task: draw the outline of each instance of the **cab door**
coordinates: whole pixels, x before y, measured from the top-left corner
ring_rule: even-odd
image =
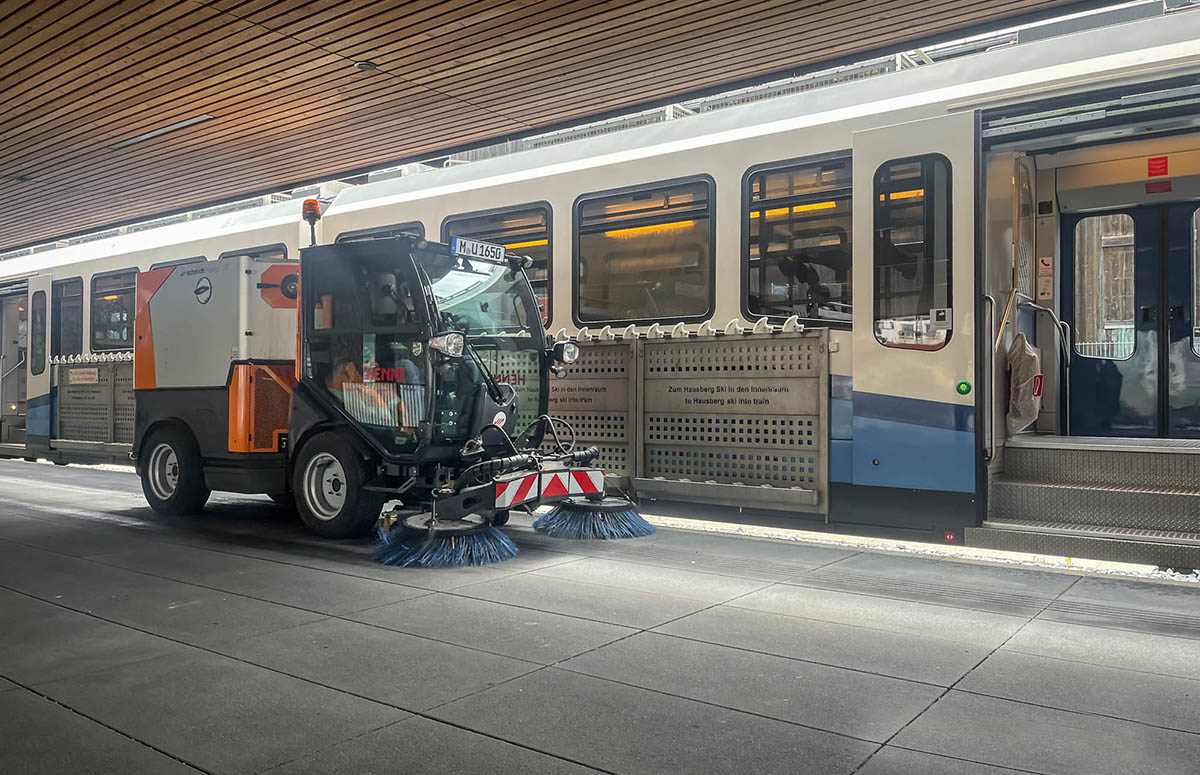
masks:
[[[976,115],[968,112],[857,132],[853,135],[854,189],[853,439],[853,483],[914,490],[975,493],[977,457],[975,405],[976,400],[975,281]]]

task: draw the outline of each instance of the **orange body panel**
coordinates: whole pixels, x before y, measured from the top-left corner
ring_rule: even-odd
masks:
[[[288,431],[290,393],[295,383],[292,366],[284,365],[235,364],[228,391],[229,405],[228,450],[237,453],[263,453],[279,451],[281,439]]]
[[[298,268],[291,264],[282,264],[270,267],[262,273],[260,282],[264,285],[279,286],[289,276],[298,274]],[[260,290],[261,297],[270,307],[278,309],[298,308],[298,300],[286,297],[279,287],[265,287]]]
[[[138,277],[135,304],[135,321],[134,384],[135,390],[157,389],[157,382],[152,323],[150,313],[150,300],[174,271],[174,266],[140,273]]]

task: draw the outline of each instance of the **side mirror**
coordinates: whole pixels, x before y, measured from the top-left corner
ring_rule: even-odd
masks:
[[[465,351],[465,337],[463,333],[459,332],[446,332],[434,336],[429,341],[429,345],[435,350],[447,356],[454,358],[462,357]]]
[[[572,364],[579,360],[581,352],[578,344],[572,341],[565,341],[555,343],[552,350],[554,360],[561,363]]]

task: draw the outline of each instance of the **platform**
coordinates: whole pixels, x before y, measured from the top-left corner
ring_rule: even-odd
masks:
[[[150,513],[131,474],[0,460],[0,773],[230,773],[682,773],[955,774],[1196,772],[1200,744],[1200,586],[1101,577],[669,530],[633,542],[576,542],[546,539],[519,525],[508,528],[523,553],[499,566],[431,571],[381,567],[371,562],[369,542],[324,542],[309,536],[287,511],[263,499],[218,496],[203,517],[172,520]]]

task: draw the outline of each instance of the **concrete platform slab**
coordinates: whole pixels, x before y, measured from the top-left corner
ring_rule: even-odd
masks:
[[[587,558],[579,561],[537,570],[536,574],[553,578],[613,588],[616,595],[616,590],[647,592],[710,603],[720,603],[769,586],[769,582],[703,572],[703,565],[699,562],[697,572],[601,558]]]
[[[190,654],[193,650],[184,645],[15,593],[0,589],[0,673],[28,685],[86,673],[170,654]]]
[[[998,646],[1028,620],[1015,616],[914,602],[894,598],[787,585],[778,585],[743,596],[729,605],[735,607],[894,632],[943,638],[979,646]]]
[[[412,710],[423,711],[536,669],[536,664],[336,618],[222,645],[222,652],[327,686]]]
[[[886,746],[878,752],[858,771],[857,775],[1013,775],[1022,771],[965,761],[961,759],[916,752],[890,746]]]
[[[1200,666],[1200,586],[1124,581],[880,552],[871,544],[848,549],[665,529],[635,541],[571,542],[536,535],[518,518],[507,530],[523,551],[512,561],[489,567],[417,571],[376,565],[370,541],[322,541],[261,499],[217,496],[203,516],[165,519],[145,508],[132,474],[0,462],[0,694],[0,701],[45,691],[52,713],[24,713],[34,721],[15,733],[54,741],[59,750],[28,743],[13,766],[0,743],[0,772],[164,771],[155,756],[197,772],[307,772],[756,773],[894,773],[1000,775],[1011,773],[1195,772],[1200,721],[1189,709]],[[0,717],[0,741],[20,721]],[[961,687],[928,704],[961,679]]]
[[[533,574],[522,574],[455,589],[457,594],[490,601],[636,628],[652,627],[707,607],[709,604],[693,599],[641,591],[615,588]]]
[[[1107,578],[1081,578],[1061,599],[1054,601],[1040,617],[1048,620],[1086,624],[1194,639],[1200,639],[1200,597],[1192,587],[1162,584],[1147,584],[1130,580]]]
[[[202,651],[189,657],[170,656],[38,685],[37,689],[50,698],[208,771],[225,773],[253,773],[407,717],[401,711],[242,662]]]
[[[352,739],[271,770],[272,775],[330,775],[337,772],[352,775],[460,775],[464,773],[539,775],[587,775],[595,770],[509,743],[446,724],[419,717],[413,717]]]
[[[892,598],[1022,616],[1034,616],[1075,583],[1078,577],[1053,572],[942,560],[864,552],[788,580],[790,584],[869,594],[879,594]]]
[[[737,772],[792,775],[801,769],[826,775],[851,772],[876,748],[874,744],[552,668],[545,669],[436,710],[435,716],[609,771],[627,773],[704,775]]]
[[[109,775],[116,772],[125,775],[195,775],[199,770],[26,690],[6,691],[0,686],[0,771],[9,775]]]
[[[1131,772],[1151,771],[1158,775],[1192,775],[1200,758],[1200,736],[1101,717],[952,691],[895,738],[895,745],[1033,772],[1067,775],[1126,775]]]
[[[963,690],[1067,710],[1105,715],[1200,735],[1200,681],[1002,651],[991,656],[955,688]]]
[[[160,545],[120,553],[93,556],[94,561],[175,580],[326,614],[343,614],[428,594],[428,590],[402,584],[371,580],[332,571],[313,569],[291,564],[244,557],[228,553],[180,546],[164,547]]]
[[[723,606],[699,612],[659,627],[655,631],[695,640],[862,671],[875,674],[944,686],[951,685],[987,656],[988,649],[939,638],[882,632],[872,629]]]
[[[0,544],[0,586],[19,591],[75,610],[82,611],[156,634],[188,642],[208,645],[322,619],[323,615],[154,577],[29,547]]]
[[[442,593],[435,594],[358,612],[348,618],[404,632],[542,664],[552,664],[634,633],[631,628],[524,608],[518,609],[492,602]],[[454,616],[445,615],[450,610],[455,612]]]
[[[838,733],[864,740],[884,742],[921,713],[943,692],[939,687],[689,640],[645,632],[563,662],[560,668]],[[661,659],[661,654],[671,654],[671,659]]]
[[[1200,642],[1190,639],[1036,619],[1029,623],[1006,644],[1002,650],[1043,656],[1148,673],[1200,680]]]

